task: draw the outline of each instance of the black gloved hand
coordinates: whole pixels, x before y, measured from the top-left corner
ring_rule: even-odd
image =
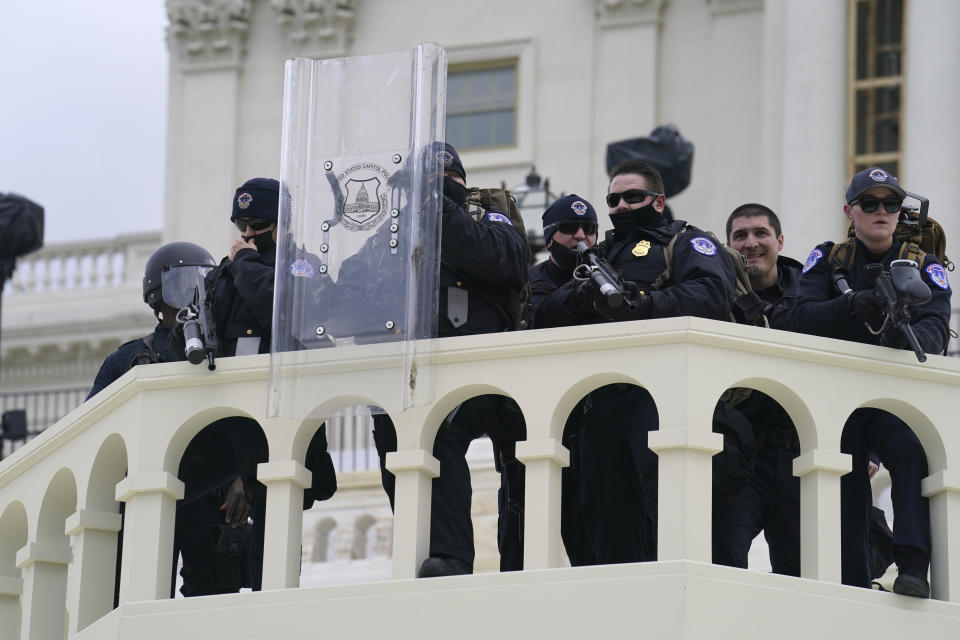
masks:
[[[595,312],[594,302],[595,296],[595,288],[589,279],[582,281],[571,281],[563,286],[568,286],[572,288],[572,292],[569,298],[572,307],[577,313],[593,315]]]
[[[465,186],[449,177],[445,176],[443,180],[443,194],[455,203],[462,208],[466,208],[467,190]]]
[[[892,325],[890,327],[882,332],[880,337],[881,345],[897,349],[903,349],[907,347],[908,341],[905,334],[900,329]]]
[[[846,302],[848,314],[856,318],[859,322],[866,323],[873,327],[877,327],[882,323],[884,312],[881,301],[878,298],[874,290],[862,290],[847,294],[847,298]]]
[[[595,306],[597,313],[606,319],[613,321],[625,321],[647,319],[652,315],[652,300],[650,296],[644,294],[635,283],[627,281],[623,283],[626,294],[622,303],[617,307],[610,306],[608,298],[598,293],[595,300]]]

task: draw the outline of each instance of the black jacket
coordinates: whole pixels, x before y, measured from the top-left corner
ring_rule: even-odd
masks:
[[[228,257],[206,275],[206,285],[214,297],[213,313],[220,349],[224,356],[235,356],[238,337],[260,337],[259,353],[270,352],[276,248],[272,248],[261,254],[251,248],[238,251],[232,263]]]
[[[834,242],[826,242],[815,248],[808,258],[800,276],[793,318],[796,330],[805,333],[871,344],[881,344],[881,336],[872,335],[865,326],[848,312],[847,300],[839,292],[833,282],[833,270],[827,261]],[[911,309],[911,326],[926,353],[940,353],[944,351],[949,335],[950,299],[951,293],[945,271],[934,255],[928,253],[920,271],[932,294],[931,302]],[[848,279],[849,286],[855,291],[874,288],[874,283],[863,270],[867,264],[880,263],[887,267],[897,258],[901,243],[895,239],[892,246],[883,256],[873,256],[859,240],[855,240],[857,245]],[[938,278],[931,278],[934,273]]]

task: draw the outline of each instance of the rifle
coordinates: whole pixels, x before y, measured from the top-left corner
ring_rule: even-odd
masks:
[[[218,344],[212,320],[212,296],[206,291],[203,280],[199,280],[195,290],[193,300],[190,304],[178,311],[176,319],[182,325],[185,342],[185,354],[190,364],[198,364],[206,358],[209,371],[216,370],[215,357]]]
[[[583,241],[577,243],[577,248],[581,258],[586,258],[587,262],[580,263],[574,270],[573,279],[579,282],[585,282],[589,280],[606,299],[607,305],[611,308],[618,308],[626,303],[628,308],[633,309],[636,305],[629,292],[624,286],[619,277],[609,263],[604,259],[597,256]]]
[[[906,338],[909,345],[914,352],[919,362],[925,362],[927,357],[910,324],[910,307],[924,304],[930,301],[932,295],[927,285],[922,281],[917,263],[912,260],[900,259],[891,262],[889,270],[878,264],[872,264],[865,267],[868,274],[876,274],[875,287],[875,294],[885,309],[884,322],[877,331],[868,325],[867,329],[874,335],[879,335],[893,328],[898,329]]]

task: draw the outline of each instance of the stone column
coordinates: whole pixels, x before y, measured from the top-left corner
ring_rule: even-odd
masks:
[[[792,246],[797,248],[796,257],[802,259],[815,246],[826,239],[843,237],[846,221],[842,209],[844,190],[851,176],[846,176],[846,139],[847,3],[834,0],[788,0],[786,11],[786,38],[783,54],[783,137],[780,182],[780,217],[787,221]]]
[[[564,566],[564,553],[560,532],[561,490],[561,469],[569,465],[569,451],[557,440],[548,438],[535,440],[520,441],[516,443],[516,458],[525,465],[525,499],[523,529],[524,533],[524,569],[544,569]]]
[[[0,576],[0,629],[4,629],[5,633],[9,633],[11,638],[20,638],[21,615],[20,598],[23,588],[23,581],[20,577]]]
[[[393,559],[393,578],[415,578],[419,565],[429,556],[432,479],[439,476],[441,471],[439,461],[422,449],[389,452],[386,458],[386,468],[395,475]]]
[[[184,497],[184,483],[174,476],[165,472],[152,472],[128,476],[116,486],[116,499],[125,502],[125,524],[123,534],[123,552],[121,562],[120,604],[132,601],[165,599],[170,597],[174,530],[176,511],[176,501]]]
[[[72,536],[73,559],[68,570],[67,592],[68,634],[73,635],[110,611],[113,607],[116,569],[117,533],[121,530],[122,516],[118,513],[103,512],[91,510],[78,510],[66,520],[65,534]]]
[[[653,129],[657,122],[658,34],[665,0],[596,0],[597,32],[596,64],[592,86],[588,89],[594,104],[593,179],[587,190],[591,193],[605,193],[607,181],[605,166],[606,145],[611,142],[640,135]]]
[[[841,505],[840,478],[851,470],[850,455],[830,450],[817,449],[804,452],[793,461],[793,473],[801,479],[801,577],[838,583],[841,582]]]
[[[712,559],[711,535],[712,509],[711,495],[712,479],[712,456],[723,450],[723,436],[712,431],[685,429],[664,429],[661,416],[661,429],[648,433],[648,447],[658,455],[658,503],[657,560],[673,560],[684,559],[710,563]]]
[[[262,586],[263,590],[299,587],[303,517],[302,513],[303,499],[303,490],[311,486],[312,476],[309,470],[299,462],[288,460],[258,464],[257,477],[260,482],[267,486]]]
[[[239,128],[238,124],[239,80],[250,22],[251,0],[168,0],[170,64],[165,204],[163,241],[189,240],[207,248],[214,255],[224,255],[235,233],[227,223],[228,213],[223,213],[217,224],[210,224],[214,212],[224,212],[237,185],[236,169]]]
[[[71,550],[68,545],[33,542],[22,548],[17,554],[16,562],[22,572],[23,590],[21,597],[21,637],[25,640],[46,640],[63,637],[65,625],[65,609],[63,605],[66,597],[67,567],[71,559]]]
[[[932,541],[931,564],[931,581],[932,597],[953,602],[960,602],[960,548],[957,543],[960,535],[960,472],[948,470],[937,472],[922,481],[922,494],[930,499],[931,533]]]
[[[906,19],[905,85],[903,91],[903,160],[901,182],[907,189],[928,197],[931,202],[931,212],[944,226],[948,238],[957,238],[960,233],[960,215],[953,203],[960,201],[960,131],[960,75],[957,70],[957,62],[960,58],[960,40],[956,37],[960,22],[960,4],[954,0],[925,0],[909,3]]]

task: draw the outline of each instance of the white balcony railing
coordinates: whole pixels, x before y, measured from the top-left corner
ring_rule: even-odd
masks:
[[[566,637],[620,633],[640,625],[658,637],[801,637],[867,633],[873,628],[948,636],[960,622],[960,431],[955,428],[952,401],[960,385],[960,361],[936,356],[919,365],[911,353],[691,318],[672,319],[437,340],[437,390],[431,405],[393,414],[400,446],[387,460],[396,477],[392,582],[299,589],[302,489],[310,480],[303,461],[308,440],[321,421],[265,417],[269,355],[221,359],[215,372],[181,363],[138,367],[0,463],[0,628],[12,638],[62,638],[64,628],[79,638],[268,637],[280,630],[290,638],[323,632],[394,635],[492,637],[510,623],[526,635]],[[565,569],[560,537],[560,471],[569,458],[559,439],[566,417],[585,392],[616,381],[646,386],[657,403],[661,426],[648,440],[660,458],[658,563]],[[528,437],[516,450],[526,467],[525,571],[410,581],[428,549],[431,479],[441,470],[429,451],[443,417],[464,399],[487,392],[514,397],[526,418]],[[857,407],[875,406],[903,417],[924,444],[930,470],[922,485],[931,502],[933,600],[924,601],[840,585],[840,478],[851,466],[839,449],[842,424]],[[710,565],[711,457],[721,447],[711,428],[712,407],[726,388],[747,385],[769,394],[783,405],[797,425],[802,451],[794,466],[802,487],[802,576],[791,578]],[[262,425],[271,453],[257,475],[268,486],[262,592],[169,601],[174,509],[184,485],[175,476],[186,444],[206,424],[229,415],[251,416]],[[364,403],[392,408],[384,390],[370,388],[379,371],[403,357],[395,344],[319,350],[299,372],[315,391],[317,417],[344,405]],[[126,502],[119,608],[111,613],[117,533],[120,529],[117,500]]]

